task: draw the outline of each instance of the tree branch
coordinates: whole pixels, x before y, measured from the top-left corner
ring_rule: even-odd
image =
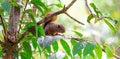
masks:
[[[42,20],[37,23],[38,24],[40,24],[46,22],[50,20],[49,18],[51,18],[56,15],[63,14],[61,13],[66,13],[66,12],[76,1],[77,0],[73,0],[66,8],[64,5],[63,9],[52,14],[44,17]],[[47,21],[43,19],[49,19]]]
[[[9,23],[8,34],[9,32],[7,39],[11,42],[15,43],[17,40],[16,41],[17,37],[16,39],[16,34],[18,30],[17,31],[18,27],[18,21],[20,17],[20,7],[18,6],[12,6],[10,14]]]
[[[117,59],[120,59],[120,56],[116,55],[112,55]],[[102,51],[106,53],[106,52],[102,47]]]
[[[83,25],[85,24],[77,20],[71,16],[67,13],[65,13],[66,15],[75,21],[82,25]]]
[[[48,19],[53,17],[53,16],[61,14],[66,12],[76,1],[77,0],[73,0],[68,6],[63,8],[63,9],[52,14],[44,17],[44,18],[37,23],[37,25],[41,24],[48,21],[51,19]],[[33,30],[34,30],[35,26],[32,26],[31,28],[24,32],[20,38],[18,38],[20,39],[16,41],[16,44],[18,44],[27,34]],[[47,21],[45,20],[46,18],[47,20]]]
[[[7,34],[7,29],[6,28],[2,17],[0,13],[0,17],[2,25],[5,35]]]
[[[113,56],[117,59],[120,59],[120,56],[116,55]]]
[[[91,10],[88,4],[87,0],[85,0],[85,4],[87,8],[90,13],[90,14],[94,15]]]
[[[24,12],[28,4],[29,0],[26,0],[25,6],[23,10]],[[21,26],[20,24],[20,26],[18,30],[18,34],[20,32]],[[21,20],[22,18],[23,19],[25,13],[23,13],[21,17]],[[22,20],[20,22],[21,23],[22,23]]]

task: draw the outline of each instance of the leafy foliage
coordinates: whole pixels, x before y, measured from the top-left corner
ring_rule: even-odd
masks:
[[[61,43],[64,49],[69,56],[73,56],[71,54],[71,52],[70,48],[67,42],[63,40],[60,40]]]
[[[101,20],[104,20],[105,24],[107,24],[110,29],[111,29],[114,34],[116,34],[117,31],[116,30],[112,24],[111,26],[111,22],[110,24],[106,19],[105,21],[105,18],[113,21],[114,22],[112,18],[110,17],[103,16],[102,12],[96,7],[94,3],[90,3],[90,5],[93,9],[95,13],[96,14],[90,14],[87,19],[87,22],[90,23],[90,22],[94,17],[95,19],[94,23],[96,23]]]
[[[104,20],[104,21],[112,31],[115,35],[116,33],[116,29],[106,20]]]
[[[9,13],[10,13],[11,9],[11,5],[8,1],[4,0],[3,2],[2,0],[1,6],[3,10]]]
[[[86,45],[86,43],[84,42],[80,42],[76,43],[73,47],[73,51],[72,49],[73,56],[83,49]]]
[[[57,52],[59,47],[58,48],[58,44],[56,40],[54,43],[53,41],[52,47],[53,45],[53,49],[56,53]]]
[[[79,32],[75,31],[76,35],[78,35],[80,37],[84,36]]]
[[[37,21],[44,17],[45,13],[52,10],[55,7],[62,8],[63,6],[61,0],[57,0],[59,3],[54,4],[54,3],[47,5],[47,2],[43,2],[43,0],[27,0],[28,2],[29,7],[24,10],[23,9],[25,8],[21,7],[21,12],[24,14],[21,14],[21,17],[24,16],[24,17],[20,19],[19,23],[20,31],[17,32],[20,32],[16,34],[18,38],[20,37],[23,32],[29,29],[33,26],[34,26],[35,30],[31,32],[20,42],[18,47],[17,48],[18,50],[21,49],[20,51],[16,51],[15,50],[14,55],[16,58],[27,59],[34,59],[34,55],[39,54],[40,57],[44,55],[46,59],[47,58],[48,58],[52,55],[54,55],[56,57],[53,58],[57,58],[56,56],[58,52],[60,51],[60,48],[62,51],[64,55],[63,59],[69,59],[69,56],[71,59],[75,59],[76,56],[79,56],[80,58],[81,59],[87,59],[88,56],[91,59],[101,59],[103,55],[103,49],[107,56],[109,58],[114,57],[113,52],[109,46],[102,46],[101,44],[87,41],[88,38],[82,38],[85,40],[76,41],[75,39],[71,39],[70,43],[69,40],[65,40],[65,38],[57,37],[52,36],[54,37],[49,36],[45,37],[45,33],[43,27],[41,25],[37,25]],[[113,18],[104,15],[104,13],[99,10],[97,6],[93,3],[90,3],[90,5],[93,10],[93,14],[91,13],[87,18],[87,22],[90,23],[92,19],[96,19],[94,21],[94,23],[100,22],[98,21],[103,21],[111,30],[116,36],[117,31],[114,25],[116,24],[117,22],[115,24],[112,22],[114,22]],[[8,0],[3,0],[5,1],[0,0],[0,12],[5,20],[5,26],[8,22],[7,18],[8,19],[10,15],[7,15],[10,13],[12,6],[18,6],[19,4],[15,2],[12,2]],[[79,38],[84,37],[85,34],[81,33],[78,31],[74,31],[75,35],[79,36]],[[0,57],[2,57],[3,53],[2,54],[2,49],[0,46]],[[35,7],[36,10],[37,8],[37,13],[34,13],[32,8]],[[21,3],[23,4],[26,2],[24,1]],[[63,48],[62,49],[61,48],[60,43],[61,44]],[[0,24],[1,26],[1,21]],[[38,39],[41,38],[40,40]],[[9,25],[8,23],[7,25]],[[70,25],[72,25],[71,23]],[[3,32],[2,34],[4,34]],[[1,34],[0,36],[2,36]],[[20,49],[19,47],[20,45]],[[3,40],[3,37],[2,38]],[[66,52],[63,52],[64,51]]]
[[[102,49],[99,44],[96,44],[95,52],[98,58],[99,59],[103,58],[102,57]]]
[[[94,19],[94,16],[92,14],[88,16],[87,21],[89,24],[90,22],[90,21],[93,17]]]
[[[85,56],[92,52],[94,49],[96,45],[94,44],[96,43],[88,43],[85,47],[83,52],[83,56]]]
[[[32,52],[30,44],[27,42],[23,42],[23,49],[24,47],[22,54],[21,52],[21,56],[22,58],[24,53],[26,56],[23,57],[26,57],[28,59],[30,59],[32,56]]]

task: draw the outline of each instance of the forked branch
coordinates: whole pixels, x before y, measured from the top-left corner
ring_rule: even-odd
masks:
[[[39,25],[43,23],[44,22],[46,22],[50,20],[49,18],[52,18],[53,16],[61,14],[66,12],[76,1],[77,0],[73,0],[69,5],[65,7],[65,5],[63,9],[52,14],[44,17],[44,18],[37,23],[37,25]],[[33,30],[34,30],[35,26],[33,26],[30,28],[22,34],[23,35],[19,38],[20,39],[16,41],[16,44],[18,44],[27,34]],[[47,19],[47,21],[43,20],[46,19]]]

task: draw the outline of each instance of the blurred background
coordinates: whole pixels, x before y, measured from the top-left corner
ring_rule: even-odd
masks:
[[[76,36],[74,32],[75,31],[77,31],[83,34],[83,38],[87,39],[85,40],[95,41],[101,44],[102,45],[106,42],[111,46],[109,47],[114,48],[116,49],[120,44],[120,27],[119,29],[120,25],[119,27],[120,23],[120,0],[88,0],[88,4],[93,3],[95,4],[98,9],[102,12],[104,16],[107,16],[112,18],[114,22],[109,21],[111,22],[110,23],[114,26],[117,31],[117,33],[115,36],[113,33],[110,29],[104,22],[103,20],[100,21],[96,23],[94,23],[94,19],[90,21],[92,22],[90,23],[87,22],[87,18],[90,14],[87,9],[85,5],[85,1],[83,0],[77,0],[77,2],[66,12],[69,14],[73,17],[81,22],[82,22],[86,25],[82,25],[76,22],[64,14],[59,15],[57,19],[59,19],[56,22],[60,23],[64,25],[65,25],[66,31],[66,33],[64,33],[65,35]],[[48,6],[50,4],[55,4],[60,3],[57,0],[44,0],[45,3],[47,1],[48,3],[47,2]],[[73,0],[60,0],[62,4],[66,6],[67,5]],[[60,10],[60,9],[54,6],[52,10],[55,11]],[[104,55],[103,58],[105,58]],[[92,8],[91,9],[93,12]]]
[[[116,30],[118,31],[117,34],[118,35],[114,35],[107,25],[101,20],[101,21],[96,23],[96,24],[93,23],[94,19],[90,22],[92,23],[88,23],[87,20],[87,18],[90,14],[87,9],[85,5],[85,1],[83,0],[77,0],[77,2],[66,12],[69,14],[73,17],[81,22],[82,22],[86,25],[82,25],[76,22],[70,18],[68,17],[64,14],[59,15],[57,19],[59,19],[56,22],[64,24],[66,29],[66,33],[64,34],[68,35],[72,35],[71,34],[75,36],[74,33],[75,35],[74,31],[77,31],[83,34],[83,37],[87,38],[89,40],[94,40],[102,44],[102,43],[107,42],[112,45],[118,46],[120,43],[119,39],[120,37],[120,30],[119,26],[120,22],[120,5],[119,7],[120,3],[119,4],[120,0],[88,0],[89,3],[87,4],[94,3],[98,9],[102,12],[104,16],[110,16],[114,21],[115,22],[111,22],[114,27],[115,25]],[[67,5],[72,1],[70,0],[60,0],[62,4],[66,6]],[[55,4],[60,3],[56,0],[44,0],[48,2],[48,4],[53,4],[53,3]],[[56,7],[53,7],[53,11],[56,11],[60,9]],[[115,23],[116,22],[118,23]]]

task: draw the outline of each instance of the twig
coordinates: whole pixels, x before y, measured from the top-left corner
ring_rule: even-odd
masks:
[[[7,29],[6,28],[2,17],[0,13],[0,17],[2,25],[5,35],[7,34]]]
[[[82,25],[83,25],[85,24],[77,20],[71,16],[67,13],[65,13],[66,15],[75,21]]]
[[[24,12],[26,8],[29,1],[30,0],[27,0],[25,4],[25,6],[23,10]],[[25,13],[23,13],[21,18],[23,18]]]
[[[87,0],[85,0],[85,4],[87,8],[90,13],[90,14],[94,15],[91,10],[88,4]]]
[[[37,23],[38,24],[40,24],[46,22],[50,20],[49,18],[52,18],[53,16],[61,14],[66,12],[76,1],[77,0],[73,0],[66,8],[64,5],[63,9],[52,14],[44,17],[42,20]],[[43,19],[49,19],[47,21]]]
[[[57,35],[55,36],[60,36],[64,38],[65,39],[72,39],[78,41],[82,40],[85,41],[87,41],[83,38],[79,38],[74,36],[69,36],[61,35]]]
[[[23,35],[19,38],[20,39],[16,41],[16,44],[18,44],[28,33],[35,29],[35,26],[33,26],[30,28],[22,34]]]
[[[68,6],[63,8],[63,9],[50,15],[46,16],[40,21],[36,24],[38,25],[42,23],[45,22],[46,22],[50,20],[49,18],[52,18],[53,16],[61,14],[66,12],[76,1],[77,0],[73,0]],[[30,32],[36,27],[34,26],[31,27],[31,28],[24,32],[20,38],[18,38],[20,39],[16,41],[16,45],[17,44]],[[43,20],[46,19],[47,19],[47,21]]]
[[[116,55],[114,55],[115,58],[120,59],[120,56]]]
[[[25,6],[23,10],[24,12],[26,8],[29,0],[26,0]],[[18,34],[20,32],[21,26],[21,24],[18,30]],[[23,13],[21,17],[22,20],[23,18],[25,13]],[[19,22],[22,23],[22,21]]]
[[[120,56],[116,55],[112,55],[117,59],[120,59]],[[106,52],[102,47],[102,51],[106,53]]]

